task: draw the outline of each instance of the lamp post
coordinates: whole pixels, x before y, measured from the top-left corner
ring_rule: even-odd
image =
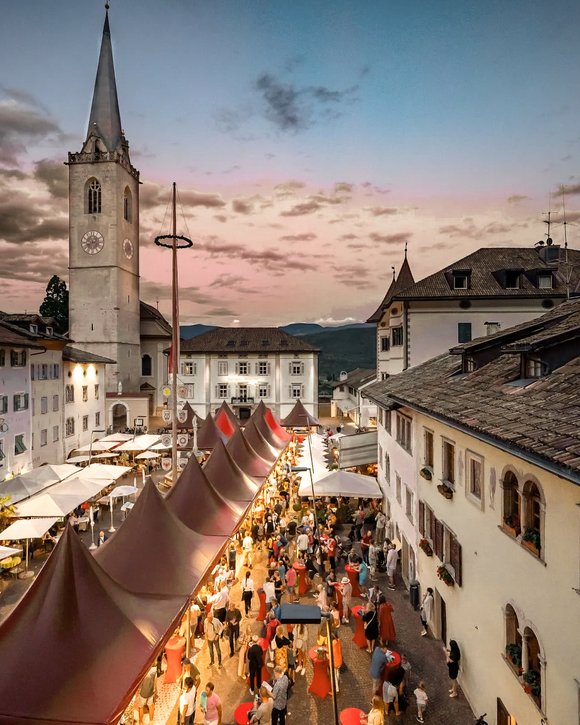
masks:
[[[92,451],[93,441],[94,443],[93,438],[95,433],[103,433],[107,432],[103,429],[94,429],[92,430],[91,431],[90,443],[89,454],[89,458],[88,463],[90,467],[91,464]]]

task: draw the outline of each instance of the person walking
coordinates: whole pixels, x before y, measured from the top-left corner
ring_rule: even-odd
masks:
[[[212,610],[214,617],[218,619],[223,625],[225,621],[229,599],[229,591],[224,581],[221,581],[219,590],[208,599],[212,605]]]
[[[251,569],[253,564],[252,557],[253,546],[254,542],[252,537],[249,531],[248,531],[242,542],[242,551],[243,553],[242,566],[246,566]]]
[[[296,674],[305,675],[306,657],[306,630],[305,625],[301,623],[296,625],[293,630],[296,665]]]
[[[388,587],[393,590],[395,589],[395,576],[397,567],[398,559],[398,553],[396,548],[394,544],[391,544],[389,549],[387,553],[387,558],[386,562],[387,570],[388,581],[389,581]]]
[[[459,666],[461,655],[457,642],[454,640],[450,640],[450,645],[448,649],[446,649],[448,673],[451,681],[451,687],[449,691],[449,697],[454,698],[458,697],[458,686],[457,679],[459,671]]]
[[[422,601],[420,608],[420,618],[423,629],[422,628],[421,636],[428,636],[428,627],[429,627],[432,619],[434,602],[433,591],[432,587],[428,587]]]
[[[394,710],[397,717],[400,715],[398,696],[398,691],[394,684],[387,680],[385,680],[382,687],[382,694],[387,717],[390,713],[392,707]]]
[[[230,648],[230,657],[233,658],[235,654],[235,650],[240,634],[240,623],[242,619],[242,614],[238,607],[234,602],[229,602],[228,609],[226,615],[226,626]]]
[[[275,680],[272,693],[273,700],[272,719],[272,725],[285,725],[285,721],[287,709],[287,704],[289,680],[282,667],[275,667],[274,672],[274,678]]]
[[[210,611],[207,615],[204,624],[204,635],[208,645],[210,656],[210,666],[215,665],[214,653],[217,652],[218,666],[220,669],[222,664],[221,658],[220,639],[223,630],[223,626],[221,622],[212,615],[214,614]]]
[[[385,665],[390,662],[390,657],[387,653],[387,648],[384,646],[379,646],[373,651],[371,659],[370,670],[370,674],[372,681],[373,690],[372,694],[375,695],[379,692],[382,684],[382,675]]]
[[[201,698],[201,708],[204,715],[204,725],[222,725],[222,705],[221,700],[215,692],[215,687],[212,682],[208,682]]]
[[[368,560],[370,571],[370,577],[373,581],[377,579],[377,575],[379,560],[379,556],[380,550],[374,542],[375,541],[371,541],[368,553]]]
[[[180,725],[193,725],[194,721],[196,702],[196,691],[193,678],[187,677],[184,682],[185,688],[179,699],[179,719],[178,721]],[[152,718],[149,722],[153,722]]]
[[[245,616],[248,617],[251,609],[251,605],[254,592],[254,583],[251,577],[251,572],[247,570],[244,578],[241,583],[242,593],[242,600],[244,604],[245,610]]]
[[[382,546],[385,536],[386,520],[386,516],[382,510],[378,510],[375,522],[375,538],[377,546],[380,547]]]
[[[417,713],[417,721],[424,724],[424,718],[425,710],[427,706],[429,698],[425,689],[425,684],[422,680],[414,691],[414,695],[416,699],[418,715]]]
[[[296,596],[295,590],[297,578],[297,574],[295,569],[290,565],[286,571],[285,578],[288,598],[290,603],[300,601]]]
[[[264,656],[262,648],[259,644],[259,639],[257,635],[253,635],[251,643],[248,649],[247,656],[249,672],[249,689],[251,694],[253,695],[260,689],[262,682],[262,672],[263,656]]]
[[[247,626],[240,636],[239,643],[240,646],[238,656],[238,664],[237,675],[240,680],[245,680],[247,672],[247,655],[249,647],[252,642],[252,634],[251,627]]]
[[[341,579],[340,587],[342,596],[342,622],[348,625],[350,612],[352,596],[352,585],[347,575]]]
[[[364,631],[367,642],[367,652],[371,654],[373,652],[379,633],[378,619],[377,612],[374,606],[371,602],[367,602],[365,613],[363,614],[362,619],[364,623]]]
[[[396,631],[392,616],[394,609],[392,602],[381,595],[379,601],[379,633],[381,641],[387,646],[389,642],[394,642],[396,639]]]
[[[368,725],[384,725],[384,714],[385,716],[384,703],[382,697],[376,695],[372,697],[371,709],[367,715],[361,715],[361,723],[365,723]]]
[[[150,668],[141,685],[136,701],[139,714],[139,723],[143,723],[144,708],[147,707],[149,715],[149,722],[153,722],[155,707],[155,702],[157,698],[157,665],[155,662]]]

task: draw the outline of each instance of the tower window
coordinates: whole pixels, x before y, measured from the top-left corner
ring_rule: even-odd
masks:
[[[101,214],[101,186],[97,179],[93,178],[87,182],[87,214]]]
[[[123,210],[124,218],[127,222],[132,223],[132,197],[130,189],[127,186],[124,193]]]

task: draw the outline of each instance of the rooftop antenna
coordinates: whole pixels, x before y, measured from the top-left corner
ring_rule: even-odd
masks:
[[[393,282],[395,281],[396,273],[395,266],[392,266],[391,268],[392,270]]]
[[[567,236],[567,224],[565,202],[565,198],[566,190],[564,186],[561,187],[562,195],[562,210],[563,216],[564,238],[565,262],[566,272],[565,276],[566,282],[566,299],[569,300],[570,298],[571,269],[569,264]]]
[[[552,212],[551,207],[551,194],[549,194],[549,207],[548,211],[543,214],[547,217],[543,222],[547,225],[545,245],[550,246],[553,244],[553,240],[550,234],[551,230],[552,218],[551,220],[551,215],[558,212]]]

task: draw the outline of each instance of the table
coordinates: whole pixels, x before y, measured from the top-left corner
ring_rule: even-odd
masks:
[[[266,614],[266,597],[265,593],[263,589],[258,589],[257,591],[259,602],[259,611],[256,620],[261,622],[265,620]]]
[[[355,632],[353,636],[352,641],[360,648],[366,649],[368,645],[366,639],[364,629],[364,622],[362,617],[365,612],[365,607],[362,605],[357,605],[352,608],[352,614],[354,615],[355,623]]]
[[[353,707],[349,707],[341,711],[339,719],[341,725],[360,725],[362,716],[367,715],[364,711],[358,708]]]
[[[318,658],[318,647],[314,646],[308,651],[308,655],[312,663],[314,671],[313,678],[308,691],[310,693],[324,699],[331,693],[332,689],[329,671],[329,660],[327,656],[322,659]]]
[[[390,663],[386,663],[381,674],[382,681],[389,680],[389,675],[400,666],[401,662],[401,657],[399,653],[393,650],[389,650],[391,654],[394,659]]]
[[[302,596],[310,590],[310,586],[308,580],[306,566],[302,562],[297,560],[293,563],[293,567],[296,571],[298,575],[298,594]]]
[[[237,725],[247,725],[248,721],[248,714],[252,708],[254,703],[252,702],[244,702],[237,706],[234,712],[234,720]]]
[[[167,664],[167,669],[164,676],[164,684],[169,684],[177,681],[181,675],[182,671],[181,662],[185,646],[185,638],[173,636],[166,644],[165,649]]]
[[[270,645],[269,641],[263,637],[258,640],[258,645],[262,648],[263,654],[263,660],[262,671],[261,675],[262,681],[268,681],[272,678],[272,674],[266,666],[267,657]]]
[[[352,587],[352,596],[356,597],[360,597],[361,595],[358,578],[359,575],[357,570],[351,565],[347,564],[345,568],[346,573],[351,583]]]

